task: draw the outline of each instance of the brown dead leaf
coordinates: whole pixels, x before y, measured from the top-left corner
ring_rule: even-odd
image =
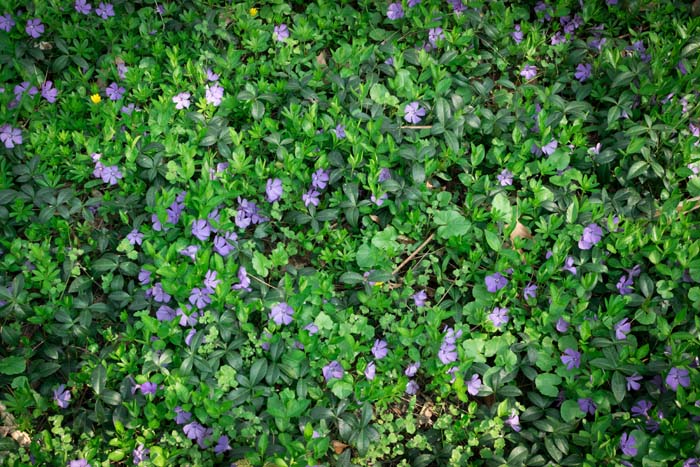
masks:
[[[518,221],[516,221],[516,225],[514,229],[510,235],[511,244],[514,244],[516,238],[520,238],[531,239],[532,237],[530,230],[524,225]]]
[[[316,60],[317,64],[324,68],[327,67],[326,54],[325,50],[323,50],[317,55]]]
[[[378,224],[380,223],[378,216],[374,215],[370,215],[370,219],[374,222]]]
[[[332,440],[332,446],[336,454],[342,454],[344,450],[349,446],[337,440]]]

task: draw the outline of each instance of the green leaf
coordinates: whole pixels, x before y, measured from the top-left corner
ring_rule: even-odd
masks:
[[[556,374],[544,373],[538,375],[535,380],[536,387],[542,394],[551,397],[556,397],[559,392],[558,386],[561,382],[562,378]]]
[[[435,216],[435,222],[439,227],[437,232],[441,238],[446,239],[456,236],[464,235],[468,232],[471,225],[469,221],[458,212],[453,210],[448,211],[438,211]]]
[[[578,418],[582,418],[586,415],[581,410],[577,402],[572,400],[567,400],[562,403],[561,410],[560,408],[562,418],[565,422],[570,423]]]
[[[353,392],[353,387],[352,383],[344,380],[338,379],[332,379],[328,384],[330,388],[332,393],[337,397],[342,400],[347,399]]]
[[[376,259],[378,259],[376,250],[366,244],[362,244],[358,249],[356,256],[356,261],[359,267],[363,269],[369,269],[378,264]]]
[[[251,366],[250,375],[250,379],[251,385],[255,385],[261,381],[265,376],[268,366],[266,358],[258,358]]]
[[[500,251],[502,244],[501,240],[497,234],[488,230],[484,230],[484,234],[487,242],[490,247],[496,252]]]
[[[618,403],[622,402],[624,400],[626,393],[626,380],[624,376],[619,372],[617,371],[613,374],[611,382],[613,395]]]
[[[121,404],[122,400],[121,396],[117,391],[107,389],[99,396],[102,401],[109,405],[116,406]]]
[[[632,180],[637,177],[644,174],[650,165],[644,161],[638,161],[631,165],[627,175],[627,181]]]
[[[98,396],[103,393],[105,388],[106,382],[106,370],[104,366],[100,364],[92,371],[91,380],[91,384],[93,389]]]
[[[510,224],[512,223],[513,213],[512,207],[508,198],[504,193],[498,193],[494,198],[492,202],[492,208],[491,212],[497,211],[503,216],[502,219],[505,223]]]
[[[252,104],[251,109],[251,113],[252,117],[256,120],[261,120],[264,115],[265,111],[265,107],[263,103],[259,100],[255,100]]]
[[[12,357],[7,357],[0,360],[0,373],[7,375],[15,375],[20,374],[25,372],[26,368],[26,361],[24,358],[16,356],[10,356]]]

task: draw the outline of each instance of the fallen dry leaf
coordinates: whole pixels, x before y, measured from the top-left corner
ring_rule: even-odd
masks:
[[[336,440],[333,440],[331,444],[336,454],[342,454],[342,453],[348,446],[348,445]]]
[[[510,235],[511,244],[514,244],[515,238],[522,238],[531,239],[532,237],[530,230],[524,225],[518,221],[516,221],[516,225],[514,229]]]
[[[325,67],[327,66],[326,55],[325,51],[323,50],[317,55],[316,60],[317,64],[318,64],[323,67]]]

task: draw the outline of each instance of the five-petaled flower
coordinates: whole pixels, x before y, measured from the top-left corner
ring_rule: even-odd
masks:
[[[182,92],[173,97],[172,100],[176,105],[176,109],[189,108],[190,104],[190,100],[191,94],[188,92]]]
[[[105,90],[105,94],[113,101],[116,101],[122,98],[122,97],[125,92],[125,88],[119,86],[116,82],[112,82]]]
[[[629,333],[631,329],[631,324],[628,318],[624,318],[616,324],[614,327],[616,339],[621,340],[625,340],[627,337],[627,333]]]
[[[98,6],[94,12],[104,20],[106,20],[110,17],[115,16],[113,5],[109,3],[100,2]]]
[[[582,235],[578,243],[579,248],[583,250],[589,250],[602,239],[603,231],[602,233],[602,228],[595,223],[591,223],[584,228]]]
[[[74,7],[76,11],[82,14],[86,15],[90,13],[92,9],[92,5],[86,2],[88,1],[84,0],[76,0],[74,4]]]
[[[568,370],[574,369],[575,368],[579,368],[581,363],[581,353],[571,348],[567,348],[561,357],[561,361],[566,365]]]
[[[28,19],[25,29],[26,33],[35,39],[40,37],[44,32],[45,28],[40,19],[37,18],[33,19]]]
[[[269,314],[269,318],[273,320],[277,325],[288,325],[292,322],[293,318],[294,311],[291,306],[284,302],[282,302],[273,306]]]
[[[59,407],[64,409],[67,408],[71,399],[71,394],[69,390],[65,389],[65,385],[61,384],[58,388],[53,391],[53,395],[54,399]]]
[[[414,124],[419,123],[422,119],[422,117],[426,115],[426,111],[422,108],[418,102],[414,101],[406,105],[404,109],[404,119],[408,122]]]
[[[277,201],[282,198],[283,193],[283,189],[282,182],[278,177],[273,179],[268,179],[266,185],[266,191],[267,201],[271,203]]]
[[[627,433],[623,433],[621,437],[620,443],[620,447],[624,455],[633,456],[637,455],[636,440],[633,435],[628,435]]]
[[[344,374],[344,370],[340,363],[336,361],[332,361],[327,365],[323,367],[322,372],[325,379],[327,382],[331,379],[341,379]]]
[[[508,312],[508,308],[495,307],[492,312],[488,316],[488,317],[496,328],[500,328],[501,326],[505,324],[509,321]]]
[[[689,387],[690,383],[689,373],[688,369],[673,367],[669,372],[666,378],[666,383],[673,391],[677,391],[679,385],[683,387]]]
[[[520,74],[524,78],[529,80],[534,78],[537,74],[537,69],[535,66],[531,65],[525,65],[521,71]]]
[[[576,70],[574,77],[581,82],[587,80],[591,76],[592,66],[591,64],[578,64]]]
[[[371,351],[374,357],[378,360],[380,360],[387,356],[388,352],[388,346],[385,340],[376,339]]]
[[[280,42],[284,42],[289,36],[290,35],[289,30],[286,24],[282,23],[282,24],[275,26],[273,32],[273,36],[276,40]]]
[[[400,2],[396,2],[390,4],[387,11],[387,17],[391,20],[396,20],[401,18],[404,16],[404,12],[402,6]]]
[[[0,141],[2,141],[6,148],[10,149],[18,145],[22,144],[22,131],[18,128],[14,128],[8,124],[0,126]]]
[[[508,280],[500,273],[496,272],[495,274],[489,275],[485,277],[485,282],[488,292],[493,293],[497,292],[503,288],[508,284]]]

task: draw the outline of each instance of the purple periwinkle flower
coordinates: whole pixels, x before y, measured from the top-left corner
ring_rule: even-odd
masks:
[[[625,318],[620,321],[614,326],[615,334],[617,340],[626,340],[627,336],[631,329],[631,324],[628,318]]]
[[[409,365],[404,372],[406,376],[411,377],[415,376],[415,375],[420,367],[420,362],[414,362],[410,364]]]
[[[641,386],[639,382],[643,379],[642,376],[641,376],[636,373],[632,375],[627,377],[626,378],[627,385],[626,386],[628,391],[639,390]]]
[[[10,149],[15,147],[16,145],[20,145],[23,141],[22,137],[22,133],[20,129],[11,127],[8,123],[4,125],[0,126],[0,141],[2,141],[6,148]]]
[[[427,298],[428,298],[426,293],[425,290],[420,290],[420,291],[412,295],[411,298],[413,298],[415,306],[418,307],[423,307],[425,306],[427,302]]]
[[[404,109],[404,120],[410,123],[415,124],[419,123],[426,114],[425,108],[422,108],[418,102],[414,101],[406,105]]]
[[[514,30],[511,34],[511,36],[516,44],[520,44],[524,38],[524,34],[521,30],[521,28],[520,24],[515,24],[514,26]]]
[[[581,353],[571,348],[567,348],[561,357],[561,361],[566,365],[568,370],[572,370],[572,369],[580,367],[581,359]]]
[[[583,233],[578,243],[579,248],[583,250],[588,250],[592,248],[595,244],[599,243],[602,238],[603,233],[601,227],[594,223],[592,223],[584,228]]]
[[[376,374],[376,367],[375,363],[372,361],[367,364],[367,365],[364,372],[365,377],[370,381],[374,379]]]
[[[78,460],[73,460],[69,461],[68,467],[91,467],[91,466],[86,459],[76,459]]]
[[[513,173],[511,172],[507,169],[503,169],[501,173],[497,175],[497,179],[499,182],[500,186],[509,186],[513,184]]]
[[[136,229],[133,229],[126,237],[126,238],[132,246],[133,245],[141,245],[142,243],[144,238],[144,234],[140,232]]]
[[[140,285],[146,285],[150,283],[151,277],[151,271],[145,270],[146,269],[141,269],[138,275],[138,280]]]
[[[591,398],[579,398],[577,402],[581,411],[587,414],[594,415],[596,411],[597,407]]]
[[[558,142],[556,140],[552,140],[541,148],[542,153],[548,156],[552,155],[558,146]]]
[[[113,5],[110,3],[106,3],[100,2],[98,6],[95,11],[98,16],[100,16],[103,20],[107,20],[110,16],[111,17],[115,16]]]
[[[71,394],[69,390],[67,390],[65,385],[61,384],[58,388],[53,391],[53,397],[55,401],[60,408],[64,409],[68,408],[71,398]]]
[[[214,245],[213,250],[217,253],[224,257],[228,256],[235,248],[236,243],[237,239],[237,235],[233,232],[230,232],[223,235],[217,234],[214,239]]]
[[[273,32],[273,36],[276,40],[280,42],[284,42],[289,36],[290,35],[289,30],[286,24],[282,23],[282,24],[275,26]]]
[[[416,381],[412,380],[410,380],[407,384],[406,386],[405,393],[409,395],[415,395],[420,390],[420,386],[419,385]]]
[[[113,82],[105,89],[105,93],[113,102],[122,98],[126,88],[120,87],[117,83]]]
[[[377,197],[373,194],[370,196],[370,200],[375,204],[378,206],[382,206],[384,202],[388,199],[388,195],[389,194],[385,193]]]
[[[622,275],[616,285],[616,287],[621,295],[627,295],[633,292],[632,285],[633,287],[633,280],[631,276]]]
[[[0,17],[0,30],[2,30],[8,32],[15,26],[15,22],[12,17],[9,13],[7,13],[1,16]]]
[[[632,416],[648,417],[648,411],[652,408],[652,404],[648,401],[643,399],[637,402],[631,409]]]
[[[478,374],[473,374],[470,379],[467,383],[467,391],[470,395],[475,396],[477,395],[482,385],[482,382]]]
[[[204,308],[211,303],[211,299],[210,292],[207,288],[203,289],[196,287],[191,290],[189,298],[189,302],[200,310]]]
[[[176,109],[189,108],[190,104],[190,100],[191,94],[188,92],[181,92],[172,98],[172,102],[176,104]]]
[[[198,440],[204,437],[206,432],[206,428],[197,422],[192,422],[184,425],[183,430],[187,437],[192,440]]]
[[[40,19],[37,18],[33,19],[29,19],[26,24],[25,30],[27,34],[36,39],[40,37],[44,32],[45,28]]]
[[[205,275],[204,284],[206,288],[211,290],[215,290],[219,283],[221,283],[221,279],[217,279],[217,271],[213,270],[208,270]]]
[[[57,89],[53,85],[52,81],[45,81],[41,86],[41,94],[44,99],[51,103],[55,103],[57,98]]]
[[[382,339],[376,339],[371,350],[374,357],[378,360],[380,360],[386,357],[388,353],[388,346],[386,341]]]
[[[202,241],[208,240],[211,233],[211,229],[209,224],[207,220],[197,219],[199,220],[193,220],[191,230],[192,235],[198,239]]]
[[[485,282],[488,292],[494,293],[500,290],[505,287],[508,283],[508,279],[501,274],[497,272],[495,274],[489,275],[485,277]]]
[[[304,203],[307,208],[311,205],[318,206],[320,202],[319,198],[320,194],[319,192],[312,188],[301,196]]]
[[[674,392],[677,391],[679,385],[683,387],[689,387],[690,383],[689,373],[688,369],[673,367],[669,372],[666,378],[665,382]]]
[[[531,65],[525,65],[521,71],[520,74],[524,78],[529,80],[534,78],[537,74],[537,69],[535,66]]]
[[[336,361],[332,361],[322,369],[323,375],[327,383],[331,379],[341,379],[344,374],[344,370],[340,363]]]
[[[628,433],[623,433],[621,437],[620,443],[620,447],[623,454],[630,456],[635,456],[637,453],[636,443],[636,439],[631,435],[626,434]]]
[[[514,408],[512,410],[511,414],[508,418],[504,423],[510,426],[514,431],[519,432],[521,431],[519,416]]]
[[[591,76],[592,66],[591,64],[578,64],[574,76],[581,83],[588,79]]]
[[[189,245],[183,249],[178,252],[180,254],[184,256],[187,256],[191,258],[193,262],[196,261],[196,255],[200,248],[199,246],[195,245]]]
[[[392,20],[396,20],[404,17],[404,12],[402,6],[400,2],[396,2],[390,4],[387,11],[387,15],[388,19]]]
[[[391,171],[387,168],[382,168],[380,171],[378,178],[378,182],[381,183],[383,182],[391,179]]]
[[[421,0],[408,0],[408,7],[411,8],[415,7],[416,6],[421,3]]]
[[[171,296],[164,291],[162,287],[162,282],[157,282],[150,290],[150,294],[156,302],[162,303],[166,303],[170,301]]]
[[[167,305],[161,305],[156,312],[156,317],[159,321],[164,322],[172,321],[176,316],[176,312],[172,308]]]
[[[221,103],[223,98],[224,92],[224,88],[217,83],[213,83],[213,84],[205,86],[205,97],[206,101],[210,104],[218,107]]]
[[[319,332],[319,328],[318,327],[315,323],[311,322],[312,323],[307,324],[303,329],[309,332],[309,335],[313,335]]]
[[[248,292],[252,290],[250,286],[251,282],[249,277],[248,277],[246,269],[242,265],[237,272],[237,277],[240,283],[232,285],[232,290],[242,290]]]
[[[577,269],[574,265],[574,263],[575,259],[571,256],[570,256],[565,260],[565,264],[562,268],[562,270],[570,272],[573,276],[577,274]]]
[[[271,203],[277,201],[282,198],[283,193],[283,189],[282,182],[278,177],[274,179],[268,179],[266,185],[266,189],[267,201]]]
[[[148,382],[148,381],[142,384],[136,384],[132,389],[132,395],[137,391],[135,390],[140,390],[143,395],[152,394],[156,394],[158,385],[156,383]]]
[[[149,460],[149,456],[150,450],[145,448],[144,444],[140,444],[137,448],[133,450],[132,454],[133,458],[133,463],[136,464]]]
[[[101,177],[102,181],[111,185],[116,185],[119,180],[123,178],[123,175],[115,164],[114,166],[103,166],[101,172]]]
[[[322,190],[326,188],[326,187],[329,182],[329,171],[322,169],[317,169],[312,175],[312,184],[311,182],[312,187],[318,190]]]
[[[496,328],[500,328],[501,326],[505,324],[509,321],[508,312],[508,308],[495,307],[492,312],[488,316],[488,317]]]
[[[335,135],[338,139],[342,139],[346,138],[345,128],[342,124],[338,124],[334,130]]]
[[[294,310],[286,302],[282,302],[273,306],[269,314],[269,318],[273,320],[277,325],[288,325],[292,322],[293,318]]]
[[[185,424],[189,422],[192,416],[191,412],[184,411],[180,406],[176,406],[174,410],[175,412],[175,420],[176,424],[181,425]]]
[[[457,361],[458,355],[456,341],[462,335],[462,331],[460,330],[455,333],[454,328],[447,328],[438,353],[438,357],[442,364],[446,365]]]
[[[536,298],[537,285],[535,284],[529,283],[523,290],[523,298],[526,300],[532,299]]]
[[[223,453],[232,449],[230,445],[230,441],[228,437],[229,436],[223,435],[221,436],[220,436],[214,449],[215,454],[223,454]]]
[[[437,28],[433,28],[429,29],[428,38],[430,44],[434,47],[436,46],[438,41],[444,39],[445,39],[445,35],[441,27],[435,27]]]

